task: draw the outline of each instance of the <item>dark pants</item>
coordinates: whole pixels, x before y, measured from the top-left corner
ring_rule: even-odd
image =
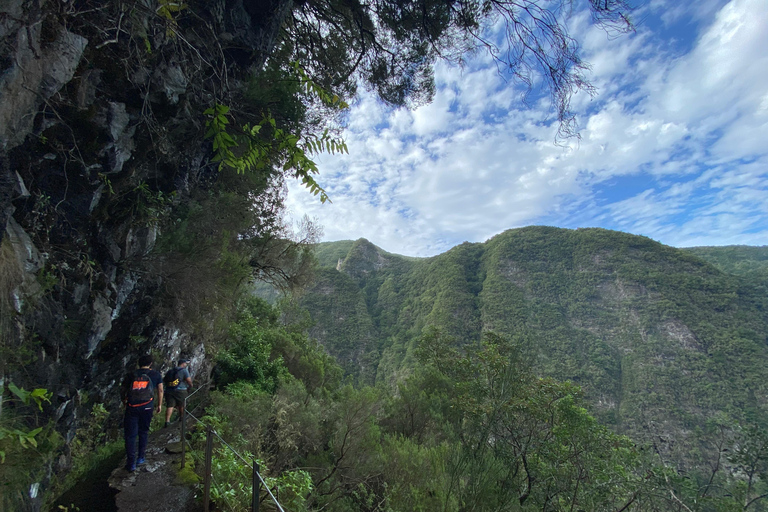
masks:
[[[171,389],[167,391],[165,395],[166,399],[166,407],[184,407],[184,401],[188,395],[188,390]]]
[[[153,411],[152,407],[147,409],[126,407],[124,422],[124,429],[125,443],[127,462],[127,467],[134,467],[136,460],[136,439],[138,435],[138,458],[144,458]]]

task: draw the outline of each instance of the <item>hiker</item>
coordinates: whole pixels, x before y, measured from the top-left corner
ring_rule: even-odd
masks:
[[[172,413],[176,406],[179,410],[179,419],[183,416],[184,412],[185,402],[188,392],[192,387],[192,380],[188,369],[189,359],[181,358],[177,361],[177,366],[166,373],[164,380],[167,390],[166,395],[166,404],[165,427],[169,426]]]
[[[151,369],[153,361],[151,355],[145,355],[138,358],[138,369],[127,374],[121,386],[121,398],[125,407],[124,428],[126,455],[126,469],[130,472],[135,471],[137,465],[145,463],[145,453],[153,411],[160,412],[164,392],[161,373]],[[138,435],[138,458],[137,453],[136,439]]]

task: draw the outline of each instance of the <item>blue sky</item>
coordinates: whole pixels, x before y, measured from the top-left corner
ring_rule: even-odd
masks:
[[[436,255],[464,241],[481,242],[507,229],[538,224],[566,227],[600,227],[644,235],[672,246],[747,244],[768,245],[768,0],[749,0],[680,2],[676,0],[650,0],[634,13],[637,32],[615,38],[590,25],[588,12],[575,12],[567,22],[592,68],[587,76],[598,89],[597,97],[579,93],[572,100],[582,138],[555,144],[557,124],[547,97],[522,101],[523,86],[504,80],[486,54],[473,55],[462,68],[439,63],[435,69],[437,92],[433,102],[414,110],[388,108],[364,91],[352,104],[344,132],[350,155],[321,155],[319,181],[333,201],[323,205],[297,183],[288,184],[287,208],[293,220],[307,215],[323,227],[325,241],[366,238],[389,252],[415,256]]]

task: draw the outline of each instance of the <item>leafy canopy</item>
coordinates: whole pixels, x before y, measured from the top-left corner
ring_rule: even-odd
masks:
[[[480,49],[487,50],[502,71],[530,86],[540,76],[550,93],[561,123],[560,136],[575,134],[575,124],[569,104],[572,93],[580,89],[593,91],[583,73],[589,66],[578,56],[578,44],[568,33],[563,14],[570,12],[571,2],[567,0],[548,2],[533,0],[516,1],[498,0],[376,0],[369,2],[354,0],[309,0],[296,2],[285,23],[278,47],[306,66],[308,74],[324,88],[337,91],[343,96],[354,94],[359,79],[383,100],[394,105],[419,105],[430,101],[434,92],[433,65],[439,57],[459,64],[467,54]],[[633,29],[628,17],[631,8],[625,0],[590,0],[589,5],[595,22],[609,30],[626,31]],[[500,35],[492,35],[491,28],[502,26]]]

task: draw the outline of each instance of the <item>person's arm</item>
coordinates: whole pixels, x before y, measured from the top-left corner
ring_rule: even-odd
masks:
[[[125,406],[127,402],[127,398],[128,390],[130,386],[130,375],[126,375],[120,385],[120,396],[123,406]]]
[[[191,377],[191,375],[188,368],[184,368],[183,370],[182,377],[183,375],[183,380],[187,385],[189,390],[190,389],[191,389],[193,385]]]
[[[156,408],[156,412],[158,413],[161,411],[162,403],[164,395],[164,387],[162,381],[161,383],[157,385],[157,392],[158,396]]]

